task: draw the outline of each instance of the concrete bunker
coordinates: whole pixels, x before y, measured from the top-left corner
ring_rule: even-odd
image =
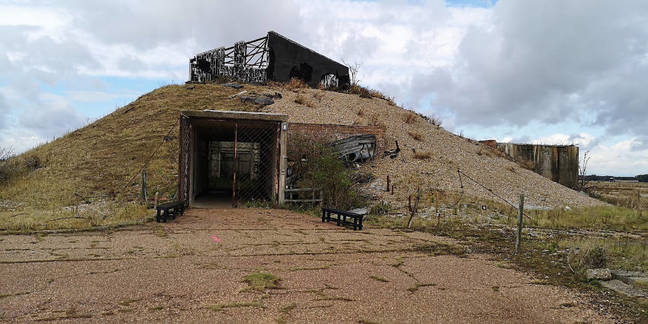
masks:
[[[190,207],[216,203],[238,205],[243,202],[254,201],[268,201],[274,203],[283,203],[284,195],[286,167],[286,145],[287,115],[267,113],[258,113],[227,111],[206,110],[202,111],[182,111],[180,118],[180,145],[178,195],[179,199],[186,200]]]

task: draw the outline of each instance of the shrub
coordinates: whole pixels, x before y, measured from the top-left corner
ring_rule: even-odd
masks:
[[[302,95],[297,95],[297,96],[294,101],[294,102],[298,104],[303,105],[310,107],[313,107],[313,105],[307,98]]]
[[[291,153],[300,159],[292,166],[293,172],[298,178],[296,182],[300,188],[322,188],[323,194],[323,205],[329,207],[341,209],[347,209],[358,206],[361,201],[360,196],[354,187],[353,172],[345,167],[344,161],[341,161],[331,147],[322,141],[318,141],[308,138],[303,137],[295,139],[294,146],[296,149]]]

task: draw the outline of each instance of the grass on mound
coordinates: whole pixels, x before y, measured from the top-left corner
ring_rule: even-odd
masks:
[[[133,203],[108,202],[103,204],[96,210],[89,210],[85,211],[72,208],[60,208],[47,210],[43,209],[25,208],[19,211],[8,211],[0,212],[0,233],[29,233],[50,230],[85,230],[100,227],[115,227],[125,225],[141,224],[153,220],[153,211],[147,210],[145,206]]]

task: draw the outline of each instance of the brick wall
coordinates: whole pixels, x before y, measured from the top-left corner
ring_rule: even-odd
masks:
[[[371,134],[376,135],[376,151],[378,155],[384,150],[385,144],[384,133],[385,135],[385,128],[380,126],[363,126],[347,125],[325,124],[288,123],[288,150],[290,153],[291,147],[291,139],[295,136],[302,136],[327,142],[331,142],[352,136],[366,134]]]

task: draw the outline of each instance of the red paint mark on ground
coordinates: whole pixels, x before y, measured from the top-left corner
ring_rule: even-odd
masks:
[[[220,242],[219,238],[215,235],[212,235],[212,239],[216,242]]]

